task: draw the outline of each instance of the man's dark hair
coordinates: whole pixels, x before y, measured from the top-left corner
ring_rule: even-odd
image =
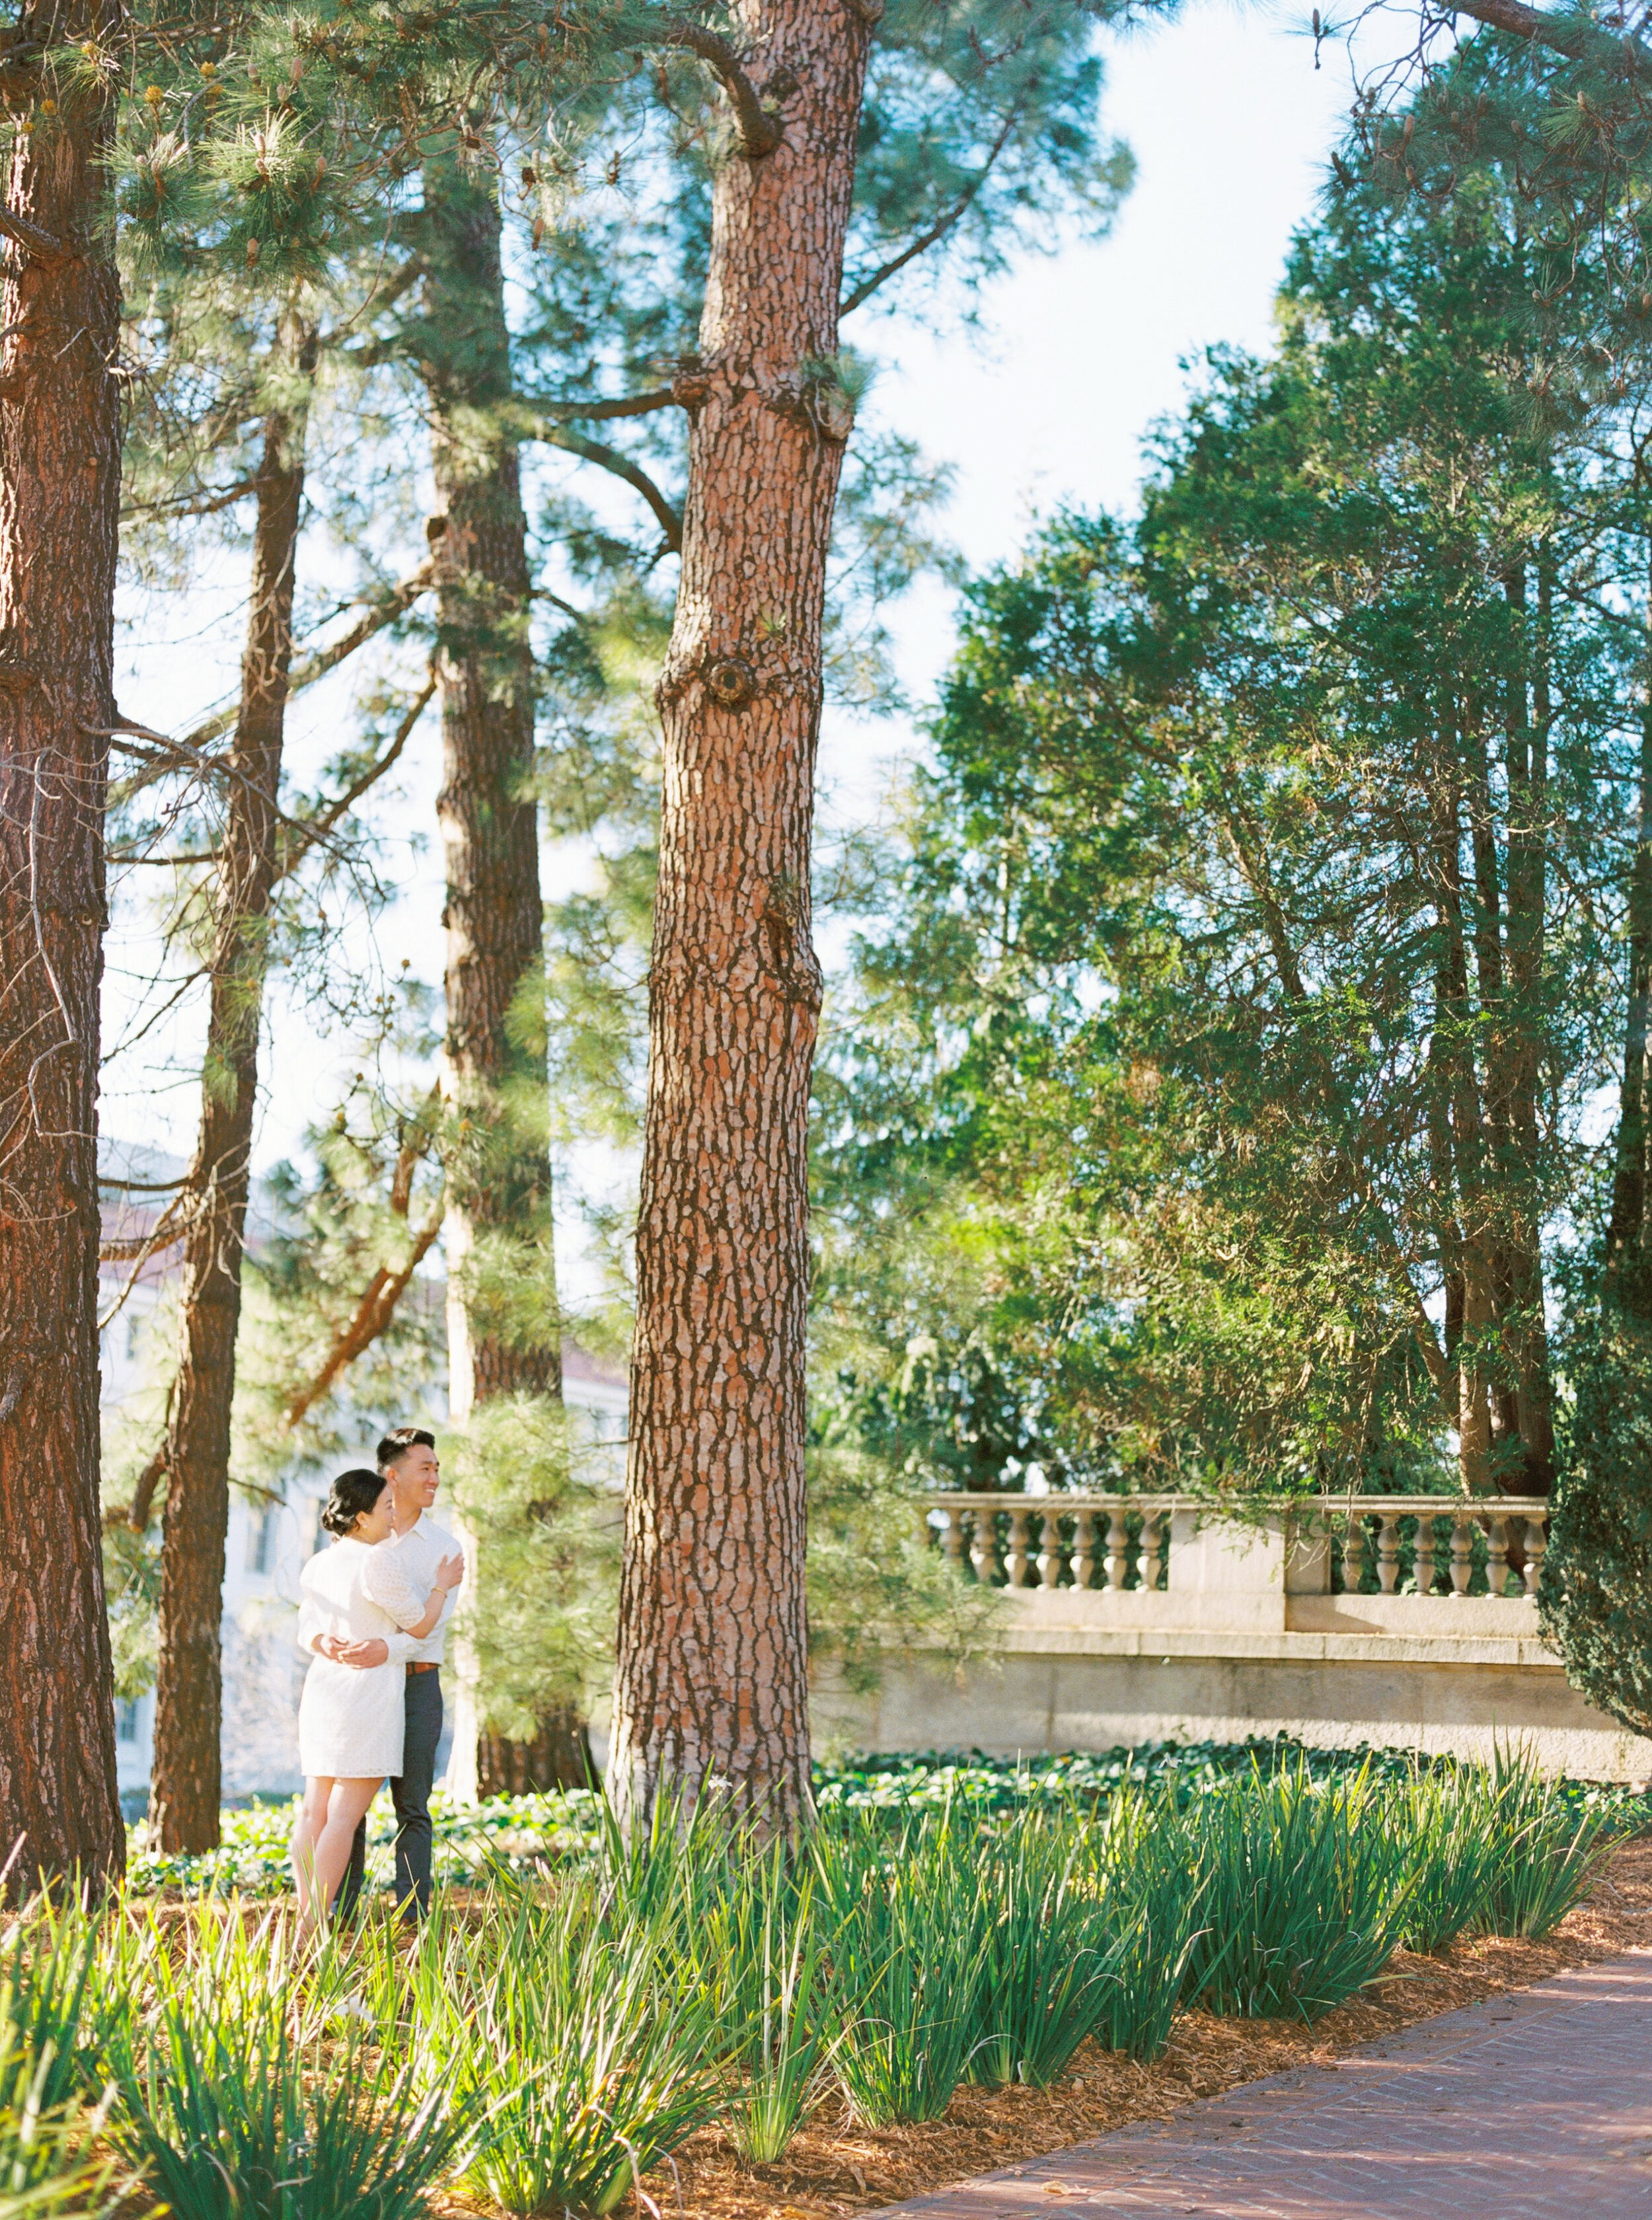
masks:
[[[433,1432],[425,1429],[408,1425],[392,1429],[378,1444],[375,1459],[379,1471],[387,1474],[415,1444],[435,1449],[435,1437]]]

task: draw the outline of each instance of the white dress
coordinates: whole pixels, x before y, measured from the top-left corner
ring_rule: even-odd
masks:
[[[402,1769],[408,1657],[415,1646],[372,1592],[380,1586],[377,1551],[367,1543],[344,1537],[321,1550],[303,1567],[298,1645],[311,1659],[300,1704],[298,1733],[301,1769],[306,1776],[362,1779],[398,1776]],[[314,1653],[312,1643],[321,1633],[352,1641],[382,1637],[389,1646],[390,1662],[374,1668],[352,1668]]]

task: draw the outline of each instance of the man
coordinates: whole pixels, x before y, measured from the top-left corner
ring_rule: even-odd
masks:
[[[396,1898],[403,1916],[421,1916],[429,1910],[432,1887],[433,1828],[429,1807],[444,1714],[439,1672],[454,1597],[450,1593],[433,1630],[411,1644],[407,1675],[402,1773],[390,1782],[398,1824],[396,1840]],[[441,1565],[460,1551],[455,1538],[427,1515],[439,1487],[439,1467],[431,1431],[405,1425],[393,1430],[378,1444],[376,1461],[390,1489],[395,1532],[378,1547],[393,1555],[397,1569],[405,1571],[407,1615],[388,1605],[401,1624],[416,1624]],[[365,1879],[366,1828],[365,1818],[354,1836],[349,1864],[339,1891],[334,1917],[348,1918],[354,1911]]]

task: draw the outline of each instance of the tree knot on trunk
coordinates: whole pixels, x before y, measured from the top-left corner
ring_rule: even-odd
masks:
[[[719,706],[730,711],[747,707],[755,697],[757,689],[757,675],[751,664],[739,655],[714,658],[704,668],[703,678],[707,692]]]
[[[764,396],[767,405],[782,417],[807,425],[821,440],[838,445],[846,444],[852,433],[858,396],[865,384],[864,370],[851,357],[843,354],[808,358],[773,381]]]
[[[823,974],[807,929],[801,889],[791,876],[782,874],[770,883],[760,922],[760,940],[765,969],[776,982],[783,999],[818,1013],[823,997]]]
[[[712,391],[713,372],[711,365],[697,354],[688,354],[679,359],[675,365],[671,379],[671,393],[676,404],[692,412],[703,406]]]

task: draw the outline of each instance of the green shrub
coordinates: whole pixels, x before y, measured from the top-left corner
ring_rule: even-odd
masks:
[[[1576,1394],[1569,1452],[1555,1486],[1540,1593],[1540,1621],[1544,1635],[1565,1661],[1568,1678],[1593,1704],[1640,1736],[1652,1735],[1652,1290],[1644,1265],[1614,1277],[1580,1328],[1571,1364]]]

